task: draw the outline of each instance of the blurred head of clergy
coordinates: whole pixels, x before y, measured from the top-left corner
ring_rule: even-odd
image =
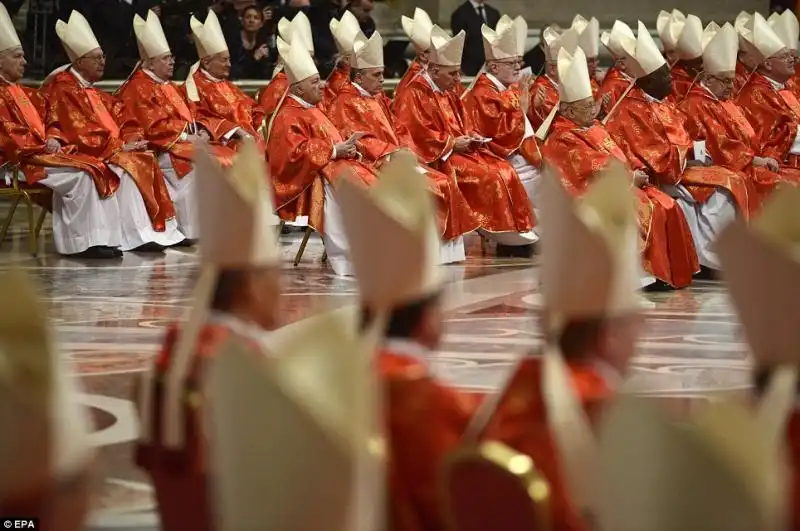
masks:
[[[460,73],[462,56],[465,42],[466,34],[463,30],[453,37],[438,26],[434,26],[431,32],[431,39],[428,72],[433,81],[439,89],[445,91],[452,90],[460,81]]]
[[[758,67],[760,60],[759,54],[752,43],[753,15],[747,12],[741,11],[735,20],[734,27],[737,33],[739,43],[738,60],[746,67],[748,71],[753,71]]]
[[[609,52],[615,62],[614,67],[627,73],[627,61],[626,63],[627,53],[623,44],[625,42],[635,42],[636,38],[633,32],[627,24],[618,20],[614,22],[610,32],[603,32],[600,38],[601,43]]]
[[[600,34],[599,27],[599,21],[594,17],[588,20],[579,14],[574,17],[572,24],[572,28],[578,33],[578,45],[584,52],[591,78],[596,78],[599,53]]]
[[[322,99],[322,86],[321,79],[313,58],[309,53],[306,44],[301,40],[294,40],[283,60],[288,80],[290,84],[289,92],[309,104],[315,105]]]
[[[27,63],[25,57],[23,49],[5,6],[0,6],[0,76],[6,81],[12,83],[16,83],[23,77],[25,69]]]
[[[106,57],[91,28],[85,17],[74,9],[70,14],[68,21],[58,20],[56,24],[56,32],[65,50],[73,68],[88,82],[93,83],[102,79],[104,73]]]
[[[796,64],[798,53],[798,41],[800,37],[800,28],[797,17],[792,11],[787,9],[780,14],[772,13],[769,18],[768,22],[775,33],[779,36],[781,40],[791,52]]]
[[[367,190],[346,177],[336,189],[341,206],[362,303],[362,327],[367,328],[380,316],[387,317],[385,336],[389,339],[411,341],[431,350],[438,348],[442,333],[441,280],[438,269],[440,242],[436,225],[434,208],[425,175],[417,171],[416,157],[410,152],[403,150],[393,155],[390,161],[383,165],[377,182]]]
[[[794,53],[768,23],[760,13],[754,13],[753,17],[740,33],[755,58],[755,62],[758,66],[758,71],[767,77],[779,83],[786,83],[794,74]]]
[[[561,32],[556,25],[551,25],[546,28],[542,36],[546,61],[545,73],[552,81],[557,82],[558,78],[558,58],[560,50],[564,49],[572,55],[578,47],[578,32],[572,27]]]
[[[376,31],[368,40],[361,32],[355,37],[353,48],[350,76],[351,80],[371,95],[383,94],[383,85],[384,81],[383,40],[380,34]]]
[[[663,47],[664,55],[669,63],[672,64],[677,60],[677,42],[686,20],[686,15],[677,9],[673,9],[672,12],[660,11],[657,17],[656,27],[658,35]]]
[[[172,54],[158,16],[152,11],[148,11],[146,18],[135,15],[133,25],[141,60],[141,66],[162,80],[168,81],[172,79],[174,72],[175,58]]]
[[[558,79],[559,97],[559,113],[581,127],[590,127],[594,122],[599,110],[599,104],[594,101],[590,76],[584,53],[581,48],[577,48],[573,56],[564,49],[560,50],[557,64],[559,75]]]
[[[738,36],[732,25],[727,23],[719,29],[705,46],[702,54],[703,70],[701,77],[701,84],[719,100],[729,99],[733,93],[738,46]]]
[[[47,307],[38,299],[37,287],[27,275],[16,269],[0,274],[0,287],[7,296],[0,305],[0,418],[6,428],[0,443],[0,514],[39,518],[42,528],[54,531],[76,531],[84,529],[88,509],[93,449],[89,438],[90,422],[84,405],[80,403],[75,380],[69,374],[61,352],[55,346],[48,324]]]
[[[203,244],[201,251],[203,262],[217,267],[219,272],[211,303],[211,311],[233,316],[241,321],[254,324],[265,330],[273,330],[277,324],[278,299],[281,291],[280,276],[280,250],[276,240],[271,192],[264,184],[267,180],[264,160],[253,142],[246,142],[237,154],[230,168],[223,169],[203,146],[196,146],[196,164],[198,179],[198,202],[201,213],[200,221]]]
[[[527,23],[520,17],[513,19],[504,15],[497,24],[497,29],[493,30],[486,25],[482,26],[483,43],[486,60],[485,70],[499,80],[504,86],[509,86],[518,81],[520,69],[522,65],[522,57],[525,52],[525,45],[527,37]]]
[[[417,58],[422,64],[427,64],[429,59],[429,52],[431,44],[431,33],[434,26],[429,16],[423,9],[416,6],[413,19],[405,16],[401,16],[401,21],[403,30],[410,40],[414,48]]]
[[[648,95],[658,100],[662,100],[672,93],[672,78],[669,65],[653,40],[646,26],[640,21],[638,26],[637,37],[635,41],[625,41],[629,73],[636,78],[636,84]]]
[[[200,61],[200,66],[209,74],[215,78],[224,80],[230,76],[231,60],[225,37],[216,14],[213,10],[210,10],[204,23],[199,22],[193,15],[190,20],[190,25]]]
[[[546,228],[542,233],[541,287],[545,305],[544,324],[549,342],[557,346],[567,361],[579,363],[601,361],[620,374],[626,373],[642,323],[639,273],[638,232],[635,209],[635,199],[631,190],[630,174],[623,164],[614,161],[597,174],[580,201],[574,201],[563,187],[555,171],[548,171],[543,186],[542,209],[542,223]]]
[[[678,37],[675,48],[675,52],[677,59],[677,63],[684,67],[689,74],[695,76],[699,74],[703,68],[703,44],[702,44],[704,29],[701,21],[697,16],[690,14],[686,18]]]

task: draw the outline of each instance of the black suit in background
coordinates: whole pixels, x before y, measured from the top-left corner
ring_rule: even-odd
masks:
[[[476,75],[485,61],[481,31],[482,24],[486,24],[494,29],[500,18],[500,12],[487,4],[482,4],[485,14],[485,21],[471,2],[467,0],[454,11],[451,17],[451,27],[454,35],[463,30],[467,33],[462,61],[462,72],[466,75]]]

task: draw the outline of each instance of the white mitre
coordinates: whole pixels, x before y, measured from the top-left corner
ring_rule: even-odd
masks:
[[[703,67],[705,72],[714,75],[735,72],[738,50],[738,36],[733,26],[729,23],[725,23],[725,25],[717,31],[707,44],[703,52]]]
[[[782,39],[772,28],[760,13],[755,12],[750,23],[743,31],[742,35],[756,50],[763,60],[770,58],[778,54],[788,47]],[[749,28],[751,30],[749,35],[746,33]]]
[[[404,32],[415,46],[422,51],[426,51],[430,48],[431,42],[431,32],[434,26],[427,12],[416,6],[413,19],[405,16],[401,17],[402,28]]]
[[[629,70],[634,77],[639,78],[650,74],[657,70],[666,64],[666,60],[659,50],[645,25],[639,20],[635,48],[630,47],[632,43],[625,43],[628,57],[627,61]]]
[[[800,36],[800,28],[797,17],[791,10],[788,9],[783,11],[780,15],[773,13],[768,21],[775,32],[789,49],[797,52],[798,46],[798,39]]]
[[[493,30],[487,25],[483,24],[481,30],[486,61],[495,61],[512,59],[519,56],[519,48],[517,40],[518,36],[517,29],[512,21],[510,25],[506,25],[501,31],[497,32]]]
[[[559,52],[557,65],[559,78],[558,85],[560,101],[565,103],[569,103],[586,99],[593,96],[590,76],[586,60],[586,56],[581,48],[576,49],[574,55],[569,54],[563,47]]]
[[[617,19],[614,23],[610,32],[604,32],[600,39],[602,43],[617,60],[627,57],[626,47],[623,43],[628,43],[628,48],[635,49],[636,36],[627,24]]]
[[[691,60],[696,59],[702,56],[703,49],[702,40],[704,31],[701,20],[696,16],[691,14],[686,17],[685,23],[676,44],[675,49],[680,59],[685,60]]]
[[[351,11],[346,10],[339,20],[331,19],[330,24],[330,28],[338,50],[341,55],[348,55],[351,53],[356,37],[360,32],[360,26],[358,21]]]
[[[21,43],[15,29],[12,21],[5,6],[0,3],[0,53],[13,48],[21,47]]]
[[[60,40],[71,62],[74,62],[92,51],[101,47],[95,36],[91,27],[85,17],[77,11],[73,10],[70,15],[67,23],[59,19],[56,23],[56,33]]]
[[[152,11],[148,9],[147,18],[144,19],[138,15],[134,15],[133,26],[138,46],[141,60],[151,59],[171,53],[171,51],[158,16]]]
[[[578,32],[578,44],[583,50],[587,58],[596,58],[599,54],[599,44],[600,40],[599,21],[594,17],[588,20],[577,14],[571,26]]]
[[[307,49],[307,47],[302,39],[295,39],[291,45],[288,55],[283,58],[285,66],[285,70],[290,84],[295,84],[315,75],[318,75],[318,70],[313,58]]]
[[[359,70],[359,69],[384,68],[383,45],[383,40],[379,32],[376,30],[368,40],[360,31],[357,35],[353,47],[353,61],[352,68]]]
[[[559,52],[562,48],[573,55],[578,46],[579,35],[574,28],[569,28],[560,33],[551,26],[545,29],[542,38],[546,60],[552,62],[557,60]]]
[[[438,25],[433,27],[431,32],[430,63],[442,66],[460,66],[464,48],[466,34],[463,30],[453,37],[450,37],[448,33],[442,29]]]
[[[193,16],[190,19],[190,25],[194,38],[195,45],[197,49],[199,58],[202,59],[221,53],[229,51],[218,17],[213,10],[209,10],[206,20],[203,24]]]
[[[288,44],[292,44],[299,38],[305,46],[307,50],[313,57],[314,53],[313,34],[311,25],[307,16],[300,10],[294,17],[289,24],[287,31],[287,35],[284,38]]]
[[[702,36],[702,44],[704,50],[706,46],[715,35],[719,31],[720,27],[716,22],[712,21],[704,28]]]

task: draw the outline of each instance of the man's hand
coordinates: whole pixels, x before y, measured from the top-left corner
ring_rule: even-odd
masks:
[[[780,166],[777,160],[773,158],[767,157],[754,157],[753,161],[753,165],[757,167],[765,167],[771,171],[775,171],[776,172],[780,170]]]
[[[344,159],[355,158],[357,154],[357,148],[354,142],[342,142],[334,145],[334,159]]]
[[[533,104],[535,108],[541,107],[544,103],[546,98],[546,94],[545,90],[543,86],[539,86],[535,96],[534,97]]]
[[[48,137],[46,141],[45,148],[44,147],[45,153],[49,154],[58,153],[62,151],[61,143],[56,139],[52,137]]]
[[[521,77],[518,83],[520,88],[520,103],[523,113],[527,114],[530,102],[530,90],[533,79],[531,75],[526,75]]]
[[[243,129],[239,128],[234,134],[234,138],[235,137],[240,140],[251,140],[253,137]]]
[[[644,171],[640,170],[635,170],[633,176],[633,185],[639,188],[642,188],[648,184],[649,184],[649,177]]]
[[[134,141],[127,143],[123,145],[123,151],[128,152],[137,151],[141,151],[146,149],[148,144],[146,140],[137,140],[139,141]]]
[[[253,56],[256,61],[259,61],[263,59],[268,56],[269,52],[269,50],[266,44],[263,44],[256,49]]]
[[[456,138],[454,142],[453,151],[457,153],[461,153],[465,152],[469,150],[474,140],[474,138],[470,136],[462,136]]]

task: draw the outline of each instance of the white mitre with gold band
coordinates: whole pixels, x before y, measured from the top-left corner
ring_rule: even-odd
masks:
[[[727,531],[779,531],[786,529],[788,482],[787,472],[790,468],[783,450],[763,434],[753,413],[741,405],[714,401],[702,401],[689,419],[673,417],[654,400],[622,395],[609,405],[599,432],[599,476],[605,480],[598,492],[600,498],[595,516],[599,528],[620,531],[670,531],[696,529]]]
[[[781,38],[786,47],[794,51],[798,50],[798,40],[800,37],[800,28],[796,15],[790,10],[786,9],[780,15],[773,13],[768,20],[768,22],[777,35]]]
[[[578,47],[578,33],[572,28],[567,29],[559,33],[559,32],[551,26],[545,29],[542,38],[544,45],[544,50],[547,61],[553,62],[557,61],[559,51],[563,48],[572,55]]]
[[[560,49],[557,64],[559,81],[558,82],[559,96],[560,102],[569,103],[593,97],[591,82],[591,78],[589,73],[585,55],[582,49],[577,48],[574,55],[570,55],[565,49]]]
[[[274,333],[285,336],[271,348],[269,361],[234,343],[226,344],[210,368],[208,393],[215,398],[209,425],[214,446],[210,461],[215,483],[214,495],[221,530],[259,530],[370,531],[384,528],[380,508],[385,494],[384,487],[380,412],[381,402],[373,360],[378,346],[378,333],[358,334],[357,310],[346,308],[313,317],[291,326],[292,330],[285,335],[281,328]]]
[[[209,10],[205,22],[201,23],[198,19],[193,16],[190,19],[190,25],[200,60],[229,50],[221,27],[217,15],[213,10]]]
[[[138,15],[134,15],[133,25],[134,31],[138,46],[140,57],[143,61],[149,59],[159,57],[171,53],[171,51],[158,16],[153,11],[149,10],[148,11],[146,20]]]
[[[676,43],[675,50],[679,58],[683,60],[692,60],[701,57],[703,49],[702,40],[704,31],[701,20],[696,16],[691,14],[686,17],[685,22]]]
[[[313,58],[308,51],[306,46],[302,39],[294,41],[291,45],[287,56],[283,58],[285,66],[285,70],[290,84],[294,84],[319,74]]]
[[[578,44],[583,50],[587,58],[596,58],[599,54],[600,35],[599,26],[599,21],[594,17],[588,20],[580,15],[576,15],[571,26],[578,34]]]
[[[733,26],[729,23],[725,23],[725,25],[717,30],[711,39],[705,46],[703,52],[703,68],[705,72],[712,75],[716,75],[735,72],[738,52],[738,36]]]
[[[626,60],[629,71],[634,77],[639,78],[650,74],[667,64],[665,59],[658,48],[645,25],[639,20],[638,25],[637,38],[634,48],[633,43],[627,42],[623,43],[626,47],[626,54],[629,56]]]
[[[3,4],[0,4],[0,52],[19,47],[21,47],[21,43],[15,29],[12,21],[6,8]]]
[[[77,11],[73,10],[70,14],[68,22],[57,20],[55,30],[71,62],[74,62],[92,51],[101,47],[95,36],[89,23],[83,15]]]
[[[402,150],[393,155],[390,161],[383,165],[377,182],[367,190],[344,176],[336,191],[350,248],[350,255],[359,285],[362,303],[379,311],[415,301],[433,294],[441,288],[441,279],[438,268],[441,243],[437,230],[434,207],[425,175],[417,171],[416,157],[408,151]]]
[[[351,53],[356,36],[360,33],[360,26],[358,21],[351,11],[346,10],[339,20],[332,19],[329,25],[337,47],[339,54],[348,55]]]
[[[609,51],[615,59],[619,60],[627,57],[626,47],[624,43],[629,43],[627,47],[635,49],[636,36],[627,24],[617,19],[614,23],[610,32],[605,32],[601,35],[600,39],[602,43]]]
[[[465,43],[466,33],[462,30],[456,35],[452,37],[444,30],[435,24],[431,31],[431,36],[430,57],[429,61],[433,64],[441,66],[460,66]]]
[[[765,60],[778,54],[788,47],[781,38],[773,29],[760,13],[756,12],[749,23],[743,29],[741,33],[742,37],[753,47],[755,52],[760,56],[761,60]]]
[[[383,40],[379,32],[376,30],[368,40],[360,30],[355,39],[353,47],[353,59],[352,68],[357,70],[377,68],[384,68],[383,45]]]
[[[431,45],[431,32],[434,26],[427,12],[416,6],[413,19],[405,16],[400,17],[403,31],[408,37],[416,48],[422,51],[427,51]]]
[[[0,507],[12,502],[32,501],[27,496],[48,496],[85,475],[94,453],[90,438],[91,426],[85,406],[79,402],[77,383],[68,373],[64,359],[53,342],[47,309],[40,299],[33,278],[20,270],[13,269],[0,274],[0,287],[5,295],[0,302],[0,419],[5,427],[0,442]]]

